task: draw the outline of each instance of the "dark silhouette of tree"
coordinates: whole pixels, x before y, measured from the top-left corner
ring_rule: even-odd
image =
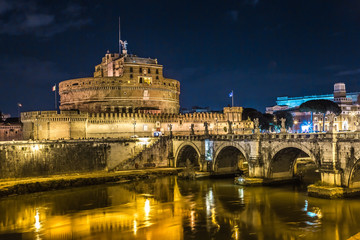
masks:
[[[323,99],[318,99],[320,100],[312,100],[305,102],[300,105],[299,110],[301,112],[305,112],[318,113],[322,113],[323,115],[323,130],[324,132],[325,120],[325,116],[327,112],[330,112],[335,114],[336,115],[340,115],[342,111],[338,104],[332,101]]]
[[[274,126],[274,116],[275,115],[266,113],[262,115],[262,121],[260,122],[261,126],[261,130],[262,129],[268,130],[271,126]]]
[[[276,118],[276,124],[278,128],[281,128],[281,118],[282,118],[286,119],[285,124],[286,129],[294,127],[293,126],[293,117],[291,113],[287,111],[278,111],[274,113],[274,114]]]
[[[270,114],[264,114],[260,112],[253,108],[244,108],[243,111],[242,116],[242,120],[247,120],[248,118],[253,121],[256,118],[260,119],[259,120],[259,126],[261,130],[268,130],[270,126],[272,126],[274,123],[274,115]]]
[[[262,113],[253,108],[244,108],[242,114],[242,120],[247,120],[249,117],[252,122],[255,118],[259,118],[259,121],[261,117],[262,119]]]

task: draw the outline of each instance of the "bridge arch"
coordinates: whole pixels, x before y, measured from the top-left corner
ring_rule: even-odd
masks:
[[[351,169],[348,181],[348,187],[351,188],[360,188],[360,159],[359,157],[355,159],[358,159],[354,164]]]
[[[243,147],[238,144],[231,142],[225,142],[218,147],[215,152],[214,157],[213,170],[216,172],[227,172],[231,173],[236,172],[240,170],[244,172],[248,172],[248,167],[247,163],[248,159],[248,155]]]
[[[322,179],[319,172],[319,163],[311,150],[302,144],[294,143],[281,143],[272,150],[269,156],[269,162],[267,174],[267,177],[272,178],[292,178],[297,176],[307,182],[311,182]]]
[[[200,158],[201,154],[199,148],[192,142],[183,142],[177,149],[175,156],[175,167],[184,167],[186,166],[186,162],[188,159],[193,166],[198,168],[200,165]]]

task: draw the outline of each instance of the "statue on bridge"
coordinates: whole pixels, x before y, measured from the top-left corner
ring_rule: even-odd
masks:
[[[286,133],[286,124],[285,126],[286,119],[284,118],[282,118],[280,119],[281,123],[281,128],[280,132],[285,133]]]
[[[195,135],[194,128],[194,124],[191,124],[190,131],[190,135]]]
[[[259,127],[259,118],[256,118],[253,120],[254,124],[254,133],[259,133],[260,132]]]
[[[336,114],[332,113],[328,116],[329,120],[329,132],[332,133],[334,132],[334,123],[335,115]]]
[[[204,122],[204,124],[205,130],[204,135],[209,135],[208,126],[208,122]]]
[[[357,115],[356,118],[356,132],[360,132],[360,115]]]

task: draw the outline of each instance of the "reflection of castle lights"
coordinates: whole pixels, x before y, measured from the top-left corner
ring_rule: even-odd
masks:
[[[233,232],[233,238],[236,240],[240,239],[239,238],[239,227],[236,225],[235,225],[233,230],[234,234]]]
[[[150,212],[150,203],[149,199],[146,199],[145,204],[144,210],[145,212],[145,216],[148,217]]]
[[[220,229],[220,226],[216,220],[216,215],[215,208],[212,208],[211,211],[211,217],[212,223],[216,226],[217,226],[218,229]]]
[[[211,211],[210,211],[213,204],[213,193],[211,188],[208,193],[207,195],[206,193],[206,202],[205,200],[206,206],[206,212],[208,216],[210,215]]]
[[[133,222],[134,228],[133,227],[134,235],[136,235],[137,231],[137,222],[135,218]]]
[[[41,226],[39,212],[37,208],[36,210],[35,221],[34,228],[35,226],[35,231],[38,232],[40,230]]]
[[[195,212],[193,209],[190,214],[190,220],[191,230],[194,231],[195,227]]]
[[[238,190],[239,198],[242,199],[244,198],[244,189],[243,188],[239,188]]]

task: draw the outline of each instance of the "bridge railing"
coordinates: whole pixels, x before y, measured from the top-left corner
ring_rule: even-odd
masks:
[[[333,133],[327,132],[325,133],[270,133],[250,134],[246,134],[238,135],[234,134],[220,135],[188,135],[174,136],[174,140],[202,140],[206,139],[217,140],[253,140],[255,139],[268,140],[275,139],[273,140],[300,139],[323,139],[336,138],[340,140],[342,139],[346,140],[351,139],[360,139],[360,132],[339,132]]]

